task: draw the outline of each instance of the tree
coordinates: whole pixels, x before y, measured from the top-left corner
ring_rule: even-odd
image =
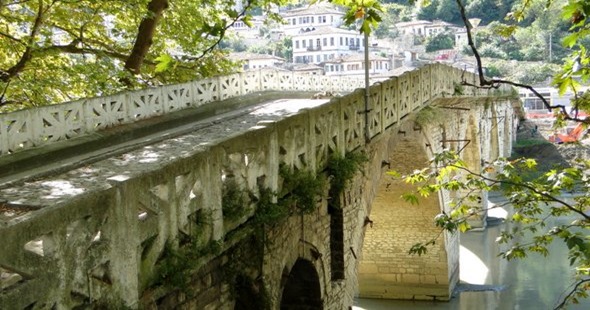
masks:
[[[101,1],[87,0],[72,1],[58,0],[34,0],[24,1],[9,0],[0,2],[0,106],[7,110],[52,103],[83,97],[94,96],[147,85],[184,81],[227,71],[231,68],[222,51],[216,48],[228,29],[239,19],[248,25],[253,8],[270,8],[271,3],[282,4],[283,0],[252,0],[245,2],[243,9],[238,11],[233,6],[233,1],[180,1],[158,0]],[[270,12],[271,17],[277,15]]]
[[[501,254],[506,259],[526,258],[530,253],[548,254],[548,245],[557,240],[562,241],[568,249],[568,259],[576,271],[574,282],[569,292],[556,308],[562,308],[569,302],[576,302],[580,298],[586,298],[590,289],[590,216],[587,212],[590,207],[590,179],[587,171],[590,167],[590,161],[579,160],[573,167],[560,167],[541,173],[536,172],[537,162],[532,159],[510,159],[499,158],[492,163],[485,163],[480,171],[470,170],[457,153],[446,151],[433,157],[432,166],[405,176],[407,182],[419,185],[416,194],[404,195],[410,201],[415,201],[418,195],[427,196],[443,190],[462,192],[468,194],[457,196],[451,203],[451,210],[435,216],[435,224],[443,230],[453,232],[470,230],[467,219],[482,211],[471,207],[478,200],[480,191],[502,190],[515,211],[509,219],[515,223],[513,230],[503,232],[498,242],[510,244],[510,248]],[[590,59],[584,43],[590,34],[590,3],[582,0],[570,0],[561,9],[561,14],[569,24],[569,34],[563,41],[563,45],[570,50],[569,56],[553,80],[553,84],[562,92],[569,89],[578,92],[581,81],[587,83],[590,78]],[[557,125],[563,125],[567,120],[590,125],[590,120],[579,117],[578,111],[590,111],[590,91],[576,96],[572,102],[573,110],[569,111],[562,105],[552,105],[530,85],[494,77],[489,79],[485,76],[481,55],[473,40],[472,27],[467,18],[463,0],[456,0],[457,6],[468,32],[468,43],[478,65],[479,83],[462,82],[463,87],[495,88],[503,84],[529,89],[542,100],[547,109],[554,111]],[[498,31],[506,36],[510,36],[518,29],[517,24],[524,21],[536,1],[519,1],[508,17],[515,23],[501,26]],[[435,239],[414,245],[408,252],[418,254],[424,253],[429,245],[434,244]],[[575,217],[574,221],[548,226],[548,218]],[[542,0],[548,9],[554,3],[550,0]],[[564,193],[573,193],[570,199],[563,199]],[[520,237],[527,237],[524,242]]]
[[[446,49],[452,49],[454,46],[454,35],[451,33],[446,31],[437,34],[426,39],[425,48],[427,52],[431,52]]]

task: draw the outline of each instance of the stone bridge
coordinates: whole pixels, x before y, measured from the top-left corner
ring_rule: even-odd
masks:
[[[427,166],[432,155],[445,149],[457,150],[472,169],[480,169],[483,162],[509,155],[517,121],[514,108],[519,105],[512,89],[461,89],[461,79],[476,83],[476,76],[437,63],[371,85],[366,107],[364,89],[359,89],[361,81],[349,78],[339,80],[272,71],[249,73],[83,101],[0,116],[0,159],[20,155],[25,148],[57,143],[101,129],[210,102],[267,90],[292,91],[334,90],[347,94],[276,120],[257,119],[216,125],[237,128],[228,134],[186,134],[147,145],[70,170],[7,185],[0,189],[0,309],[142,308],[149,309],[350,309],[356,296],[377,298],[447,300],[459,279],[459,236],[446,234],[426,256],[408,256],[411,244],[432,238],[437,232],[432,217],[448,208],[448,200],[457,193],[442,192],[413,206],[399,197],[412,188],[389,176],[386,171],[410,172]],[[343,182],[341,176],[346,170],[355,172],[353,177]]]

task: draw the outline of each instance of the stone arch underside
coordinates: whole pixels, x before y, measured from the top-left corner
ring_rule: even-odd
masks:
[[[323,303],[321,295],[320,279],[313,263],[307,260],[302,259],[298,259],[286,278],[286,282],[283,289],[280,307],[281,310],[308,310],[323,309]]]
[[[377,193],[371,204],[370,218],[372,224],[366,226],[358,275],[358,296],[368,298],[401,299],[449,300],[451,290],[458,278],[458,263],[448,263],[445,235],[441,236],[427,254],[420,256],[407,254],[413,244],[427,241],[438,235],[439,231],[433,223],[433,218],[440,213],[442,204],[438,194],[425,198],[421,198],[418,205],[410,204],[401,198],[401,194],[413,192],[416,188],[386,174],[379,181]],[[418,130],[413,133],[409,129],[407,137],[399,135],[390,141],[388,162],[391,169],[403,174],[411,173],[415,169],[421,169],[428,166],[429,155],[426,150],[427,143]]]

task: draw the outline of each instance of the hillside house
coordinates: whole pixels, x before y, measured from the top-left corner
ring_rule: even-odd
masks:
[[[298,34],[292,36],[293,48],[293,55],[294,63],[311,63],[318,64],[328,60],[347,55],[361,53],[364,51],[364,37],[356,31],[352,31],[328,26],[318,27],[314,30]]]
[[[299,33],[307,32],[311,31],[315,28],[325,26],[339,27],[343,22],[344,13],[339,10],[333,5],[324,3],[318,3],[318,4],[307,6],[300,8],[294,9],[280,13],[280,14],[288,24],[282,25],[282,29],[286,35],[295,35]]]
[[[365,63],[364,54],[352,54],[335,58],[324,62],[324,67],[325,75],[361,75],[365,74]],[[390,59],[384,57],[373,55],[369,55],[369,74],[373,75],[378,74],[384,74],[391,70],[391,63]]]

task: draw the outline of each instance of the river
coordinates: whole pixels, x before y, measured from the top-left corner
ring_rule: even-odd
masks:
[[[495,241],[499,234],[510,225],[497,220],[482,231],[471,231],[461,235],[460,262],[460,283],[451,301],[445,302],[380,300],[376,299],[356,299],[353,310],[413,309],[450,309],[473,310],[503,309],[535,310],[552,309],[557,305],[571,283],[573,270],[569,265],[569,261],[567,257],[567,248],[559,240],[550,246],[550,254],[546,257],[532,253],[525,259],[508,261],[497,256],[502,249]],[[577,304],[571,304],[565,309],[590,309],[590,299],[586,299]],[[490,211],[489,216],[493,219],[504,218],[508,212],[501,208]],[[561,218],[559,222],[549,223],[549,227],[555,224],[571,222],[572,218]]]

